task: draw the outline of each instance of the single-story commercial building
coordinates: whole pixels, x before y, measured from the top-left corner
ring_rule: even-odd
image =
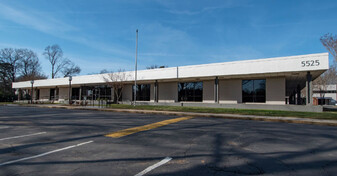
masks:
[[[294,108],[290,105],[312,105],[312,97],[313,91],[311,82],[329,68],[329,57],[328,53],[321,53],[319,54],[314,54],[284,57],[217,63],[186,66],[143,70],[137,71],[137,102],[145,104],[166,104],[192,106],[193,105],[236,108],[281,109],[285,107]],[[14,82],[13,87],[20,95],[22,91],[28,92],[33,88],[33,99],[40,101],[69,101],[69,94],[72,100],[93,101],[101,99],[106,99],[113,100],[115,96],[112,89],[106,81],[110,74],[97,74],[72,77],[71,83],[68,78],[62,78],[39,80],[35,80],[33,84],[29,81],[21,82]],[[122,103],[129,103],[133,101],[133,89],[135,78],[135,71],[128,71],[121,73],[126,77],[122,81],[124,85],[120,99]],[[300,96],[302,88],[307,89],[305,98]]]

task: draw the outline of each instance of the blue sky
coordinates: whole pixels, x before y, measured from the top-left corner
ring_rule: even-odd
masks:
[[[206,0],[202,1],[194,0],[90,0],[2,0],[0,4],[0,48],[10,47],[17,48],[30,48],[39,55],[45,74],[51,74],[48,62],[42,55],[44,48],[48,45],[59,44],[63,50],[65,56],[78,64],[82,69],[82,74],[96,73],[103,69],[112,70],[122,69],[129,70],[134,70],[135,48],[135,31],[139,28],[139,50],[138,61],[139,69],[144,69],[148,66],[154,64],[172,67],[186,65],[242,60],[326,52],[319,40],[320,36],[329,33],[337,34],[337,1],[333,0],[233,0]]]

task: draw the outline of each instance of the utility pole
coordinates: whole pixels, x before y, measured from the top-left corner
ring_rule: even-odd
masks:
[[[72,76],[69,76],[69,91],[68,89],[69,96],[68,94],[69,98],[68,96],[69,101],[69,105],[73,104],[72,103],[71,96],[71,86]]]
[[[134,106],[136,106],[136,101],[137,85],[137,56],[138,52],[137,54],[138,50],[138,29],[136,29],[136,48],[135,63],[135,79],[134,94]]]

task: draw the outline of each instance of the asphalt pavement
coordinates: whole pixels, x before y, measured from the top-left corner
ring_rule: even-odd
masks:
[[[85,110],[51,109],[34,107],[8,106],[0,106],[0,175],[126,175],[219,175],[337,175],[337,127],[327,126],[259,121],[225,119],[204,117],[187,117],[168,115],[144,114],[109,112]],[[110,135],[119,137],[106,137]]]

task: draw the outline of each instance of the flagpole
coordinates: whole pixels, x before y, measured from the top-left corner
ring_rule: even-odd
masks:
[[[135,63],[135,79],[134,94],[134,106],[136,106],[136,101],[137,85],[137,56],[138,52],[137,54],[138,50],[138,28],[136,31],[136,48]]]

